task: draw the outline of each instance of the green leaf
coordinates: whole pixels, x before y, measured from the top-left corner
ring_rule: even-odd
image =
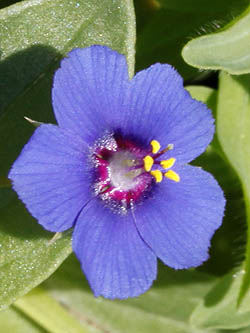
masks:
[[[132,2],[119,0],[114,3],[108,0],[95,0],[91,1],[77,0],[68,1],[64,0],[43,0],[39,1],[27,0],[4,9],[0,10],[1,60],[0,74],[5,79],[0,81],[0,115],[2,115],[9,103],[13,103],[12,99],[23,93],[46,74],[50,80],[49,69],[58,67],[58,59],[66,55],[73,47],[84,47],[94,44],[103,44],[119,51],[127,56],[130,71],[132,75],[134,68],[134,59],[135,25]]]
[[[71,235],[64,234],[61,238],[52,243],[51,240],[54,235],[43,230],[38,224],[28,213],[22,204],[17,198],[11,189],[1,189],[0,194],[0,218],[1,222],[0,233],[1,255],[0,260],[0,309],[4,308],[48,277],[61,263],[71,252]]]
[[[81,270],[78,262],[72,254],[63,264],[56,273],[43,283],[43,287],[61,304],[79,319],[84,324],[89,323],[90,326],[98,329],[102,332],[134,332],[153,333],[151,332],[164,333],[168,332],[175,333],[204,333],[204,331],[194,330],[188,323],[188,319],[192,311],[205,294],[209,290],[216,280],[216,279],[205,274],[194,271],[174,271],[160,264],[158,277],[152,288],[145,294],[133,299],[129,299],[121,301],[112,301],[94,297]]]
[[[192,164],[200,166],[207,171],[213,174],[222,188],[227,201],[225,213],[222,226],[216,232],[212,240],[209,260],[198,269],[220,276],[230,272],[233,268],[241,266],[243,260],[244,260],[246,244],[246,218],[243,194],[239,178],[232,168],[222,150],[216,132],[213,141],[205,153],[198,157]],[[217,114],[218,94],[216,90],[207,87],[199,86],[189,86],[185,88],[191,93],[192,97],[205,103],[213,112],[215,119],[217,118]]]
[[[61,305],[55,300],[46,292],[42,289],[37,287],[14,303],[13,307],[18,309],[25,314],[34,320],[38,324],[49,332],[58,333],[64,332],[71,333],[85,333],[89,332],[88,328],[82,324]]]
[[[190,94],[193,98],[204,103],[215,113],[216,109],[217,96],[217,92],[215,89],[204,86],[193,86],[189,85],[191,86],[186,86],[185,88]]]
[[[245,308],[244,311],[237,308],[237,298],[245,271],[240,271],[236,273],[227,275],[217,283],[201,302],[194,311],[190,319],[191,325],[198,329],[240,329],[249,326],[250,322],[250,308]]]
[[[5,333],[9,332],[14,333],[48,333],[48,331],[46,331],[41,327],[27,317],[18,310],[13,307],[11,307],[1,312],[0,313],[0,322],[1,332]]]
[[[244,191],[245,202],[247,209],[248,241],[247,242],[246,259],[244,267],[246,272],[244,276],[240,294],[240,299],[244,296],[250,286],[250,213],[249,209],[250,199],[250,144],[250,95],[249,91],[250,81],[250,75],[234,76],[224,73],[220,74],[220,86],[218,99],[217,122],[217,135],[222,148],[227,158],[238,174]]]
[[[250,56],[249,52],[250,30],[250,14],[249,9],[243,15],[232,22],[220,32],[200,37],[192,40],[186,44],[182,51],[182,55],[187,64],[202,69],[211,69],[216,70],[221,69],[233,74],[244,74],[250,72]]]
[[[83,47],[95,44],[104,44],[126,55],[131,76],[133,72],[134,58],[135,24],[132,0],[125,1],[121,0],[112,1],[108,0],[38,0],[28,0],[0,10],[0,33],[1,37],[0,52],[0,131],[1,135],[0,146],[0,242],[1,246],[0,297],[0,307],[4,308],[48,277],[61,263],[71,251],[71,237],[67,234],[49,245],[47,244],[54,235],[43,230],[27,211],[10,188],[7,179],[9,169],[34,130],[34,126],[25,120],[24,116],[39,122],[55,122],[51,105],[51,89],[54,70],[58,68],[60,59],[68,53],[73,47]]]
[[[245,0],[178,0],[162,0],[159,7],[152,10],[145,9],[145,1],[141,1],[141,6],[136,0],[137,27],[138,35],[136,49],[136,69],[139,70],[157,62],[168,63],[175,67],[186,80],[201,75],[196,69],[186,64],[181,56],[181,50],[188,40],[208,31],[210,32],[227,23],[233,15],[239,15],[246,8],[249,3]]]
[[[209,88],[196,86],[187,88],[194,98],[207,103],[209,107],[213,109],[214,116],[217,118],[217,132],[214,141],[205,154],[199,157],[195,162],[196,165],[201,165],[208,171],[213,173],[224,190],[227,201],[226,213],[224,218],[222,227],[217,231],[212,241],[211,258],[200,269],[218,274],[224,273],[229,270],[234,266],[238,266],[244,258],[245,226],[244,202],[242,196],[239,180],[237,176],[231,169],[226,157],[221,150],[220,144],[230,138],[226,137],[221,142],[221,122],[225,123],[231,115],[230,106],[235,100],[235,96],[232,96],[232,91],[235,91],[235,87],[223,87],[229,95],[223,97],[223,102],[228,103],[223,116],[222,117],[220,107],[222,88],[220,83],[219,95],[216,91]],[[238,309],[238,298],[244,274],[244,270],[238,268],[235,274],[230,273],[224,277],[217,283],[196,308],[191,316],[190,321],[191,325],[198,329],[237,329],[249,326],[250,322],[250,306],[249,308],[250,294],[245,299],[245,304],[249,304],[242,309]],[[233,154],[230,147],[233,142],[227,142],[229,151]],[[235,128],[237,122],[235,118],[232,123]],[[228,129],[228,135],[232,135],[232,130]],[[227,99],[231,96],[230,100]]]
[[[231,10],[232,12],[235,8],[239,8],[241,10],[249,4],[248,0],[203,0],[201,4],[201,0],[157,0],[158,2],[162,7],[174,10],[192,12],[209,12],[213,13],[217,12],[221,12],[225,14],[226,12]]]
[[[250,331],[250,326],[246,327],[242,329],[237,330],[233,330],[219,331],[222,333],[249,333]]]

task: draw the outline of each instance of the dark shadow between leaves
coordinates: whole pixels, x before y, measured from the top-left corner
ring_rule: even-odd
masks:
[[[16,53],[5,59],[0,62],[0,115],[1,117],[11,103],[12,104],[19,95],[24,93],[26,89],[28,89],[30,85],[34,84],[42,75],[46,76],[47,80],[51,79],[52,83],[53,71],[50,70],[58,67],[58,62],[61,56],[55,48],[38,44]],[[51,84],[48,84],[48,90],[51,91]]]
[[[53,237],[54,234],[43,229],[43,227],[38,224],[38,221],[33,218],[29,213],[22,202],[18,198],[15,192],[11,189],[1,189],[0,194],[0,200],[5,195],[5,200],[1,201],[0,212],[0,221],[1,219],[0,228],[0,233],[7,236],[8,235],[22,239],[26,240],[46,238],[49,240]]]
[[[185,285],[186,287],[190,286],[194,284],[206,282],[211,280],[210,276],[204,273],[200,273],[195,270],[196,269],[179,270],[175,270],[165,265],[159,260],[158,261],[158,272],[157,279],[154,283],[154,288],[159,288],[171,286],[183,286]]]
[[[33,132],[35,128],[24,119],[24,115],[41,122],[55,122],[51,104],[51,93],[52,81],[55,69],[59,67],[59,61],[62,56],[53,47],[41,45],[36,45],[15,54],[0,62],[0,75],[2,79],[0,81],[0,158],[1,162],[0,175],[6,178],[12,164],[15,160]],[[1,202],[0,207],[0,217],[1,221],[0,228],[1,232],[24,239],[53,238],[53,233],[46,232],[29,213],[11,188],[0,188],[0,195]]]
[[[23,1],[21,0],[0,0],[0,9],[7,7],[14,4]]]
[[[0,177],[6,177],[11,166],[30,137],[35,128],[23,118],[26,116],[37,121],[48,123],[55,123],[51,102],[51,93],[52,81],[55,69],[59,67],[59,60],[61,56],[54,48],[41,45],[36,45],[19,52],[0,62],[0,77],[5,79],[0,80],[0,159],[2,162],[0,168]]]

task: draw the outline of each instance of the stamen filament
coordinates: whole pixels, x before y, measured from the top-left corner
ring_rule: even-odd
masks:
[[[173,149],[174,147],[174,145],[172,144],[168,144],[166,148],[161,151],[154,156],[154,159],[156,159],[168,151]]]

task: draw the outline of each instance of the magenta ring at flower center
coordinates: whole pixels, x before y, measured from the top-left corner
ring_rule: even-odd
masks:
[[[139,202],[152,187],[153,180],[152,176],[144,169],[143,159],[149,152],[140,147],[132,141],[121,138],[114,138],[114,136],[109,136],[96,145],[93,155],[95,166],[97,173],[97,179],[95,185],[95,192],[104,200],[111,201],[115,201],[124,209],[128,208],[135,202]]]

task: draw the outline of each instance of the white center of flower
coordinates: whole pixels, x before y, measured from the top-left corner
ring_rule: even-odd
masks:
[[[126,151],[119,151],[121,152],[116,152],[113,156],[110,161],[109,167],[109,171],[110,181],[112,186],[119,190],[126,191],[134,188],[139,182],[139,178],[136,177],[141,174],[142,170],[139,168],[134,170],[130,170],[131,167],[138,165],[138,161],[135,158],[130,152]]]

